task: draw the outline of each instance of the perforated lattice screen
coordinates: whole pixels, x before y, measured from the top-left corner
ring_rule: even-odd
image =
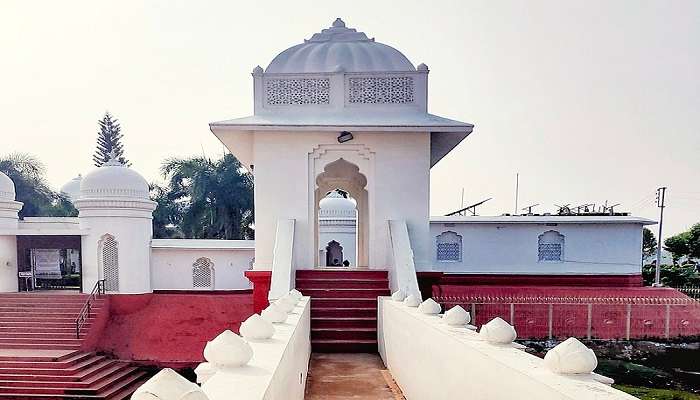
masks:
[[[412,103],[414,100],[414,82],[412,77],[359,77],[355,78],[349,78],[349,85],[348,102],[352,104],[401,104]]]
[[[439,243],[437,246],[437,259],[440,261],[460,261],[460,243]]]
[[[119,291],[119,273],[118,250],[118,244],[114,237],[110,235],[106,235],[102,239],[100,256],[101,260],[102,276],[105,281],[105,291]]]
[[[299,78],[297,79],[269,79],[265,81],[265,88],[267,104],[272,105],[317,105],[329,104],[330,100],[330,80],[327,78]]]
[[[540,243],[538,247],[538,253],[539,261],[562,261],[562,245],[553,243]]]
[[[196,260],[196,261],[193,265],[192,274],[193,284],[193,288],[200,288],[213,289],[213,264],[211,260],[205,257],[203,257]]]

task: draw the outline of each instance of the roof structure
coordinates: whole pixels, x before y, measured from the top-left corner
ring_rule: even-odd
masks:
[[[210,123],[210,129],[236,156],[247,167],[252,164],[253,134],[258,131],[277,131],[281,133],[291,133],[301,131],[332,132],[414,132],[430,134],[431,166],[435,164],[472,132],[474,125],[428,113],[427,104],[429,68],[423,63],[416,68],[400,51],[369,38],[363,33],[347,27],[342,20],[336,19],[332,26],[313,35],[309,40],[285,50],[275,57],[265,70],[258,66],[252,72],[254,83],[254,115]]]
[[[652,225],[658,222],[648,219],[639,217],[627,216],[595,216],[573,215],[532,215],[515,216],[509,215],[507,216],[436,216],[430,217],[430,222],[437,223],[484,224],[590,224],[633,224]]]

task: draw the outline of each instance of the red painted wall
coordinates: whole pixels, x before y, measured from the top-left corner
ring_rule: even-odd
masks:
[[[202,353],[206,343],[224,330],[229,329],[237,333],[241,322],[253,314],[253,297],[250,291],[234,292],[183,293],[127,294],[109,295],[110,315],[96,349],[112,354],[118,358],[127,359],[154,365],[174,367],[192,367],[203,360]]]

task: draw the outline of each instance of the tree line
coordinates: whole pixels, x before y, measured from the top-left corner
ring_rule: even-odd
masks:
[[[667,286],[675,287],[692,286],[700,286],[700,273],[698,269],[698,262],[700,258],[700,223],[696,223],[688,230],[667,238],[663,241],[663,249],[671,253],[672,264],[661,264],[661,283]],[[658,243],[656,238],[651,230],[644,228],[643,237],[643,254],[645,262],[642,271],[645,284],[650,285],[655,282],[656,256]]]
[[[227,154],[217,160],[205,157],[173,158],[164,160],[160,168],[165,184],[150,183],[150,198],[158,204],[153,216],[154,238],[242,239],[254,239],[253,178],[233,155]],[[65,195],[50,188],[45,177],[46,168],[38,158],[24,153],[15,153],[0,158],[0,169],[14,181],[16,189],[16,200],[25,203],[19,214],[20,218],[35,216],[77,216],[77,211]],[[123,137],[119,120],[107,112],[98,122],[97,144],[93,158],[94,164],[99,167],[114,157],[127,167],[132,165],[125,156],[125,149],[122,141]]]

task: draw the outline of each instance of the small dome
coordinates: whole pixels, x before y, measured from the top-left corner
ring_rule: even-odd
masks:
[[[128,198],[149,199],[149,186],[146,180],[138,173],[130,168],[128,168],[114,158],[86,175],[82,180],[80,186],[80,198]]]
[[[16,193],[15,192],[15,187],[14,183],[7,175],[0,171],[0,200],[7,200],[14,201]]]
[[[74,201],[79,198],[80,192],[80,187],[82,179],[82,175],[78,175],[78,176],[72,179],[65,184],[60,188],[60,192],[70,199],[68,200]]]
[[[337,190],[333,190],[327,194],[324,198],[320,200],[319,204],[320,210],[326,211],[328,210],[347,211],[356,210],[356,202],[354,199],[348,198],[341,193]]]
[[[363,33],[346,27],[344,22],[338,17],[330,28],[324,29],[307,40],[282,52],[273,59],[264,72],[269,73],[304,73],[355,72],[415,71],[413,64],[399,51],[389,46],[370,39]]]

